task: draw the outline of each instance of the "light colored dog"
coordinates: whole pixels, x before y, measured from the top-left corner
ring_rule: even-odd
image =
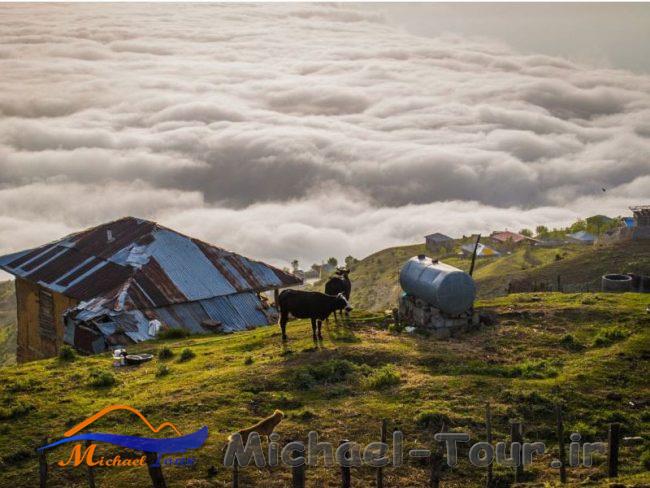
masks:
[[[259,437],[266,436],[268,437],[282,420],[284,416],[283,412],[279,410],[275,410],[273,414],[248,428],[237,431],[241,436],[243,445],[245,445],[251,432],[256,432],[261,436]],[[229,443],[231,441],[233,434],[228,439]]]

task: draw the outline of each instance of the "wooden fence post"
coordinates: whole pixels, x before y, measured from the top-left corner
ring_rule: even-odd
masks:
[[[350,467],[348,466],[343,466],[342,464],[341,469],[341,487],[344,488],[350,488],[351,484],[351,476]],[[339,446],[349,442],[347,439],[343,439],[342,441],[341,439]]]
[[[618,461],[619,439],[620,423],[613,423],[609,424],[608,441],[608,478],[616,478],[618,474]]]
[[[492,428],[491,424],[492,420],[491,407],[488,401],[486,404],[486,410],[485,414],[486,418],[485,420],[486,426],[486,440],[488,444],[492,445]],[[493,484],[493,463],[490,463],[487,468],[486,488],[491,488]]]
[[[47,478],[48,474],[48,470],[47,455],[45,450],[41,450],[43,451],[38,451],[39,469],[39,488],[46,488]],[[47,446],[49,442],[46,436],[43,440],[43,446]]]
[[[519,422],[511,422],[511,442],[514,443],[516,442],[522,445],[523,441],[523,425]],[[523,463],[522,465],[523,458],[521,454],[521,449],[520,449],[518,462],[515,471],[515,475],[514,482],[520,482],[523,474]]]
[[[299,466],[292,466],[292,488],[305,488],[305,471],[306,467],[304,463]],[[300,451],[294,450],[292,458],[297,455],[301,454]]]
[[[383,468],[378,466],[376,473],[376,488],[384,488],[383,481]],[[386,419],[382,419],[380,434],[381,432],[381,442],[386,444],[386,439],[387,421]]]
[[[239,478],[238,465],[238,461],[236,457],[234,459],[232,471],[232,488],[239,488]]]
[[[166,488],[166,483],[163,474],[161,466],[153,466],[157,459],[157,453],[149,452],[145,453],[146,457],[146,461],[148,466],[148,470],[152,483],[153,488]]]
[[[439,488],[440,484],[443,459],[444,458],[441,446],[435,443],[430,458],[431,469],[429,483],[430,488]],[[440,429],[440,433],[447,432],[447,428],[445,423],[443,422]]]
[[[560,406],[556,405],[557,428],[558,446],[559,451],[560,473],[560,482],[564,485],[567,481],[565,451],[564,439],[564,435],[562,413]]]
[[[91,488],[96,488],[95,482],[94,471],[93,467],[89,465],[87,465],[87,475],[88,487]],[[89,440],[88,439],[85,443],[85,447],[87,448],[91,445],[91,441]]]
[[[557,275],[557,290],[558,292],[562,292],[561,276],[559,275]]]

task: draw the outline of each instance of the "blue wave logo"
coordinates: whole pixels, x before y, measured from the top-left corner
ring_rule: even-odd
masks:
[[[85,441],[109,443],[115,445],[146,453],[156,453],[156,461],[152,466],[160,466],[161,455],[176,453],[183,453],[200,447],[206,442],[208,435],[208,428],[204,427],[190,434],[183,435],[177,427],[170,422],[164,422],[155,428],[140,411],[129,406],[121,405],[112,405],[103,409],[64,433],[64,438],[39,448],[39,452],[64,444]],[[166,428],[173,430],[178,436],[169,438],[153,438],[98,432],[78,433],[83,429],[108,413],[117,410],[125,410],[135,414],[150,428],[152,432],[157,433]],[[92,449],[88,455],[88,449],[82,456],[79,447],[77,453],[73,452],[69,461],[75,458],[75,466],[81,463],[85,457],[87,463],[91,464],[95,447],[91,445]],[[59,465],[63,466],[68,464],[59,462]]]

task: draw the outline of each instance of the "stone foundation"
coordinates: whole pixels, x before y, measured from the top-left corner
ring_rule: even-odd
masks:
[[[463,333],[479,327],[479,315],[471,310],[460,315],[453,317],[447,316],[438,309],[430,305],[422,300],[409,295],[404,295],[399,298],[399,319],[401,324],[405,326],[412,326],[427,331],[437,338],[443,339]]]

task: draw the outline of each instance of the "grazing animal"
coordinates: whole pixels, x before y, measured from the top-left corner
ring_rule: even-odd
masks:
[[[336,272],[325,284],[325,294],[334,296],[342,293],[349,302],[351,291],[351,282],[348,276],[350,272],[348,269],[343,269],[339,268]],[[335,319],[337,319],[336,310],[333,311]]]
[[[237,431],[241,436],[243,445],[245,445],[251,433],[256,431],[260,436],[260,437],[264,435],[268,437],[282,420],[284,416],[283,412],[276,409],[273,414],[248,428]],[[234,434],[233,434],[227,438],[230,442]]]
[[[342,292],[334,297],[323,293],[288,289],[281,292],[278,299],[278,303],[280,311],[280,325],[282,332],[282,339],[287,341],[286,326],[289,314],[297,318],[310,318],[311,322],[314,340],[318,339],[322,339],[321,328],[323,320],[327,319],[334,310],[339,310],[343,309],[349,312],[352,308]]]

